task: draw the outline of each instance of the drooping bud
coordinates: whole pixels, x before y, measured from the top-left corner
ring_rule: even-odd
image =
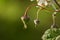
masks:
[[[29,17],[28,15],[25,15],[21,17],[25,22],[28,22],[30,18]]]
[[[39,24],[40,21],[37,19],[35,19],[34,22],[36,25]]]
[[[34,20],[35,28],[36,26],[37,25],[38,25],[40,21],[37,19]]]
[[[30,16],[25,15],[21,17],[21,19],[24,25],[24,28],[27,29],[27,25],[26,22],[28,22],[30,18],[28,17]]]

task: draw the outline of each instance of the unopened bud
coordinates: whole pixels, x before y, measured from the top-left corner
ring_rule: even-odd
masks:
[[[28,17],[30,16],[25,16],[27,15],[21,17],[21,19],[22,19],[27,22],[28,22],[30,18]]]
[[[39,24],[40,21],[37,19],[35,19],[34,22],[35,25]]]

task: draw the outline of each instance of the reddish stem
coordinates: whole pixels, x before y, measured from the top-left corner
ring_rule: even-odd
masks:
[[[24,16],[27,16],[27,13],[32,6],[36,6],[38,4],[31,4],[33,5],[29,5],[26,9]]]

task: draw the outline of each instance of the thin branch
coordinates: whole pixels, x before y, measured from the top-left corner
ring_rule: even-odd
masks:
[[[36,6],[38,4],[33,4],[31,5],[30,5],[27,7],[24,15],[27,15],[27,13],[32,6]]]

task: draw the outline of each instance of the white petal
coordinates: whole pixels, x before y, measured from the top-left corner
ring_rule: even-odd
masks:
[[[40,0],[38,1],[38,5],[40,5],[40,6],[44,3],[45,6],[48,4],[46,0]]]

